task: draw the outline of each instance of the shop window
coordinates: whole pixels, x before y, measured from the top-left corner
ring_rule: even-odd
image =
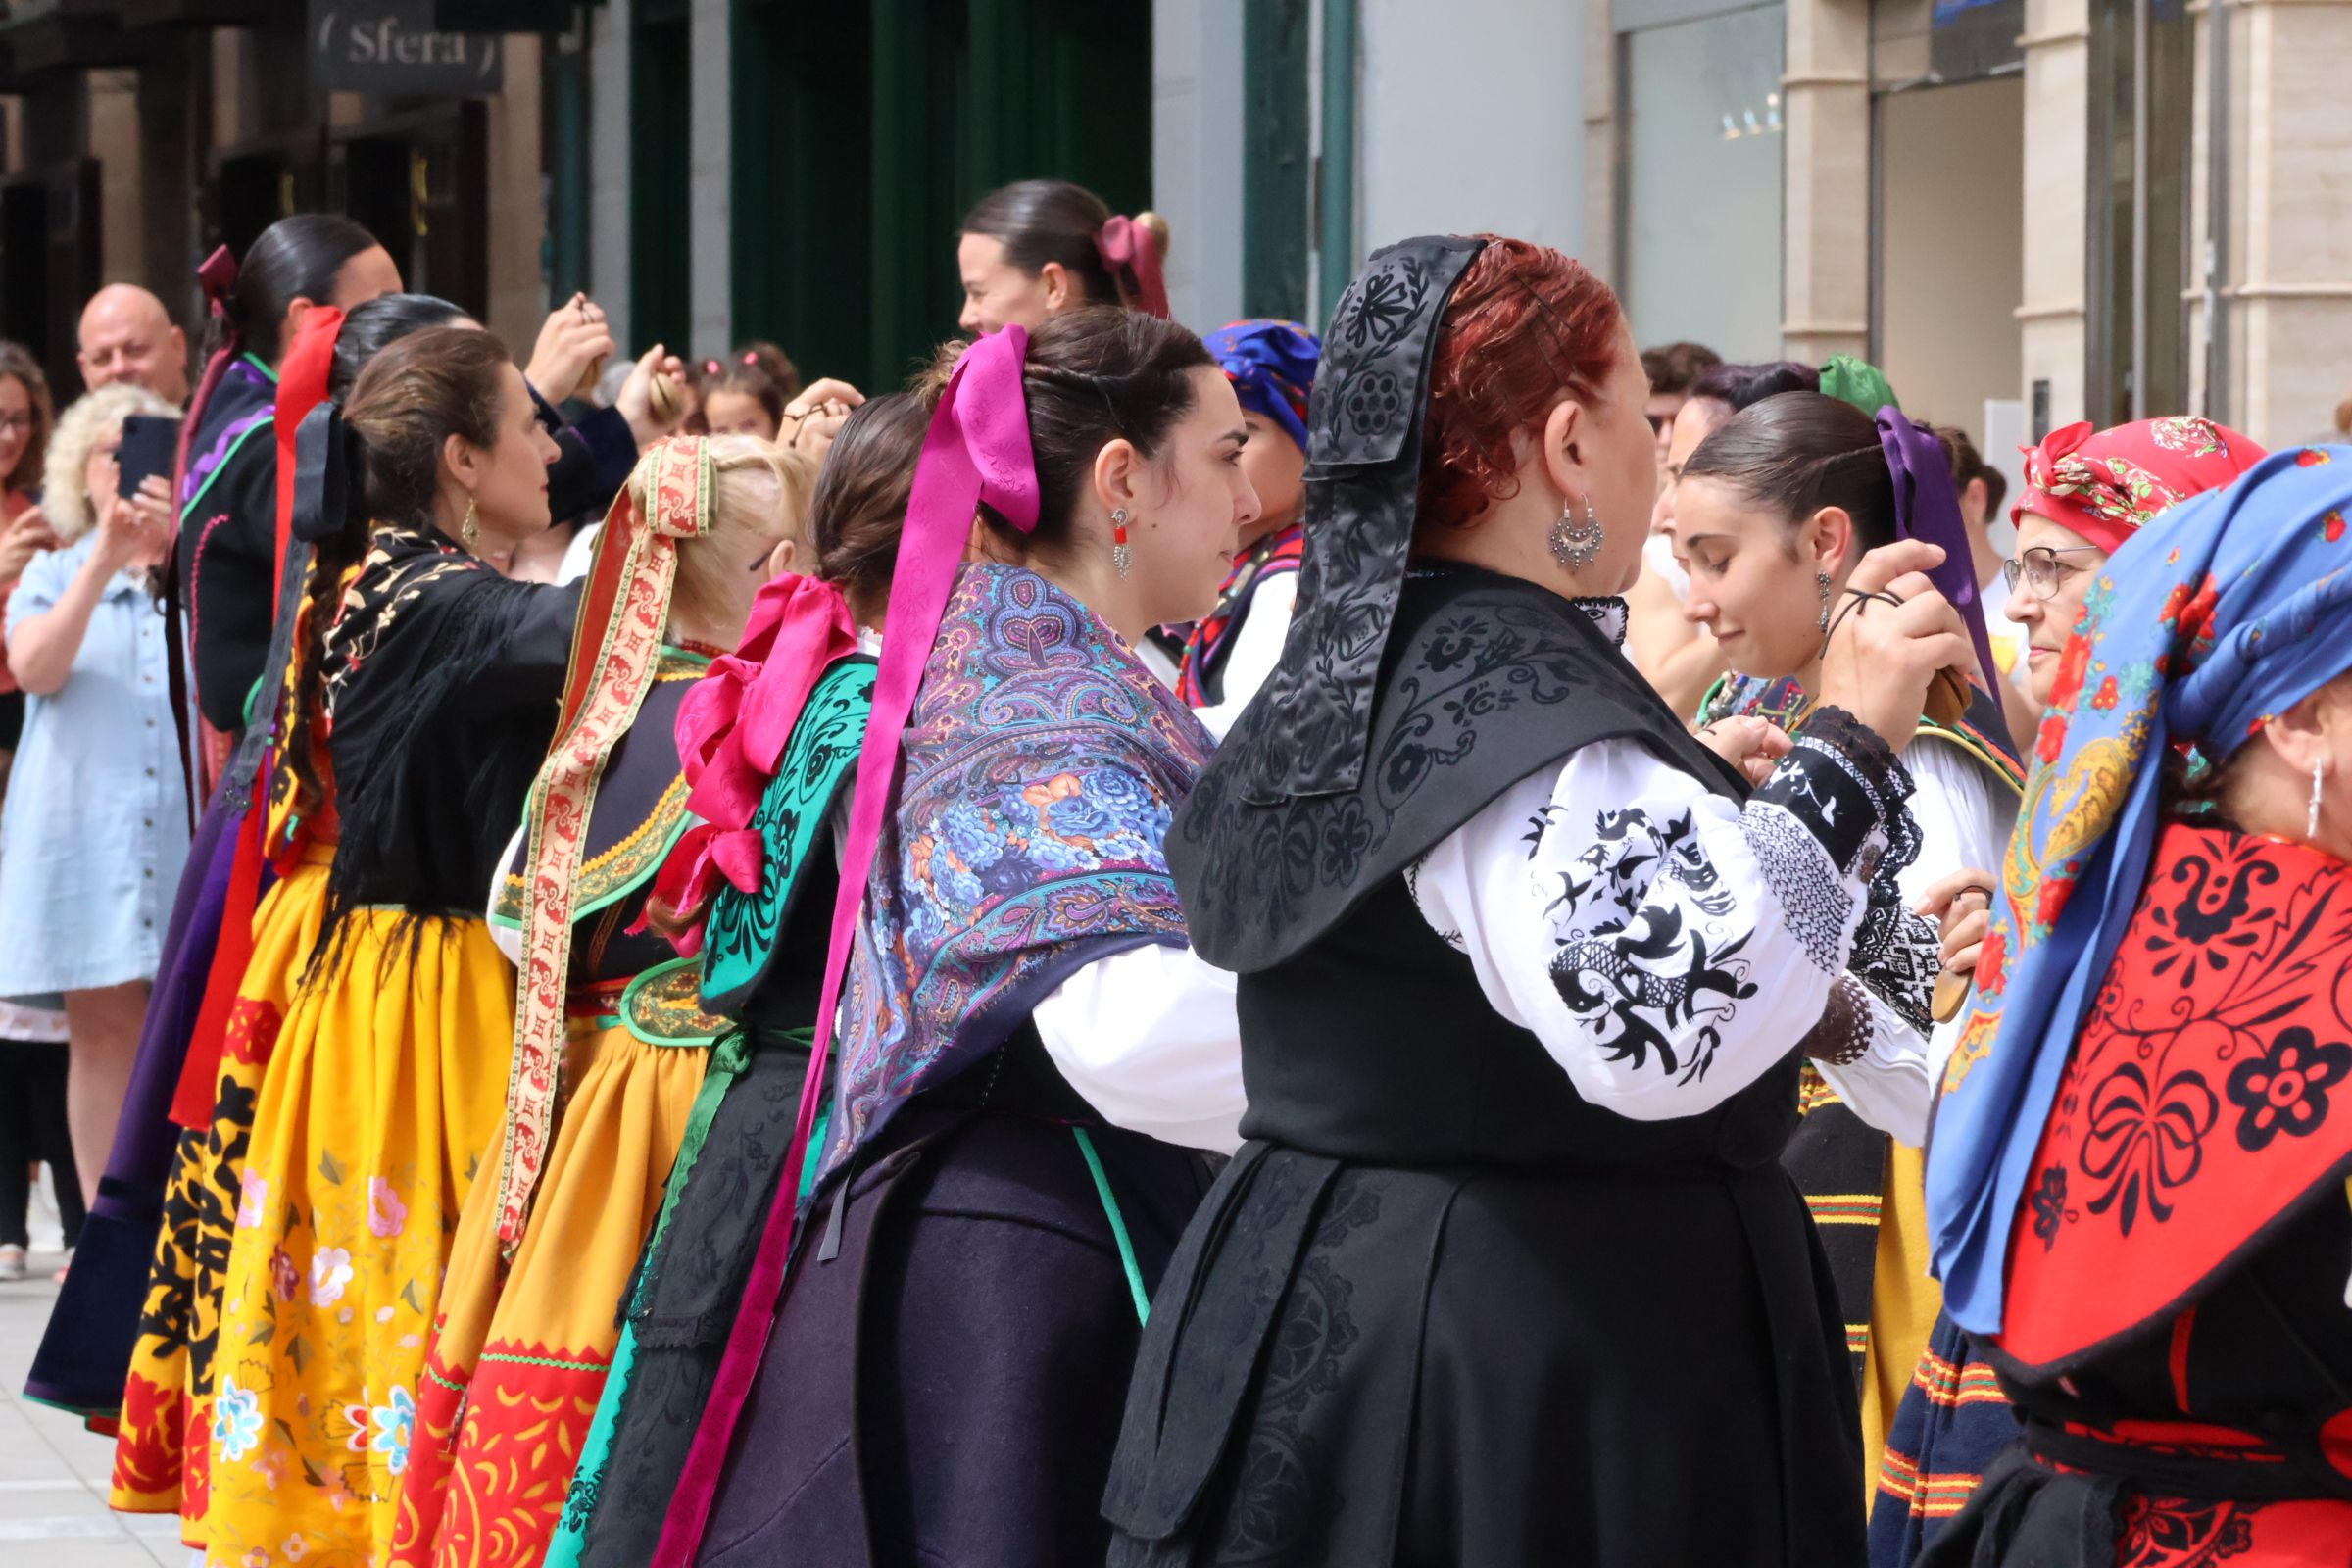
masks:
[[[1784,5],[1773,4],[1631,31],[1621,36],[1621,253],[1616,270],[1638,341],[1647,343],[1684,339],[1707,343],[1729,358],[1758,360],[1778,357],[1782,319]]]

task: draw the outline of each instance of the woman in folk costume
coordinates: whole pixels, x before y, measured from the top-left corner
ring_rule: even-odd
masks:
[[[2111,553],[2161,513],[2189,497],[2230,483],[2267,455],[2248,438],[2196,417],[2144,421],[2095,433],[2086,425],[2068,426],[2025,452],[2026,486],[2010,515],[2017,528],[2016,555],[2007,564],[2006,617],[2024,630],[2023,682],[2037,714],[2057,696],[2071,639]],[[1947,1314],[1940,1314],[1889,1427],[1871,1510],[1871,1557],[1876,1568],[1906,1568],[1964,1506],[1990,1463],[2017,1436],[2019,1426],[1994,1374]],[[1960,881],[1985,890],[1958,899],[1958,924],[1945,943],[1946,953],[1973,949],[1987,927],[1986,900],[2000,876],[1982,869]],[[1957,1032],[1938,1029],[1937,1073]],[[1951,958],[1955,973],[1974,969],[1974,954]],[[1998,857],[1977,862],[1982,868],[2001,865]]]
[[[1205,610],[1257,508],[1238,461],[1247,436],[1232,388],[1191,332],[1142,313],[1091,311],[990,335],[962,350],[936,402],[895,567],[886,635],[850,824],[812,1058],[793,1135],[807,1149],[829,1077],[837,995],[841,1062],[812,1197],[798,1202],[801,1158],[788,1156],[654,1563],[1089,1561],[1107,1544],[1097,1506],[1126,1376],[1153,1281],[1204,1184],[1197,1148],[1231,1148],[1242,1100],[1230,980],[1191,955],[1160,837],[1209,751],[1205,731],[1131,651],[1144,628]]]
[[[1925,539],[1946,553],[1932,577],[1966,619],[1981,670],[1993,671],[1948,451],[1887,403],[1873,416],[1838,398],[1793,390],[1747,407],[1712,433],[1683,464],[1666,531],[1690,581],[1689,615],[1710,632],[1733,673],[1735,692],[1719,694],[1700,721],[1743,710],[1741,696],[1785,684],[1789,692],[1775,721],[1792,728],[1818,696],[1832,612],[1863,553],[1901,538]],[[1870,1494],[1889,1422],[1927,1344],[1939,1302],[1927,1271],[1927,1241],[1921,1183],[1925,1115],[1893,1127],[1869,1122],[1808,1071],[1799,1100],[1806,1112],[1785,1157],[1820,1225],[1860,1387],[1865,1496]],[[1917,853],[1897,880],[1906,907],[1917,907],[1952,874],[1994,863],[2012,829],[2023,771],[2012,755],[1998,698],[1953,670],[1898,756],[1916,786],[1904,809],[1917,836]],[[1924,1008],[1907,1019],[1924,1042],[1936,1026]]]
[[[837,845],[872,696],[879,639],[902,525],[930,411],[902,392],[868,401],[847,417],[810,497],[807,546],[791,559],[808,574],[778,576],[759,593],[740,651],[717,661],[681,707],[677,750],[690,790],[686,809],[704,820],[683,837],[654,889],[654,911],[699,960],[701,1006],[738,1022],[716,1045],[626,1312],[619,1345],[547,1560],[552,1568],[639,1568],[652,1556],[751,1268],[755,1242],[779,1187],[808,1065],[829,925],[838,895]],[[816,1167],[803,1163],[804,1193]]]
[[[1892,879],[1912,848],[1900,808],[1912,784],[1884,737],[1910,735],[1933,671],[1966,658],[1959,618],[1920,572],[1939,552],[1918,541],[1886,547],[1855,567],[1831,642],[1821,703],[1788,744],[1761,720],[1731,720],[1702,745],[1622,657],[1623,590],[1636,578],[1656,476],[1642,372],[1615,297],[1568,257],[1518,240],[1430,236],[1380,251],[1337,308],[1313,400],[1301,610],[1281,662],[1180,811],[1169,845],[1196,946],[1240,975],[1249,1139],[1190,1226],[1148,1325],[1105,1502],[1119,1564],[1842,1563],[1861,1556],[1853,1385],[1804,1202],[1779,1163],[1807,1052],[1878,1116],[1917,1115],[1928,1086],[1915,1042],[1869,987],[1924,994],[1913,956],[1935,933],[1901,911]]]
[[[554,733],[579,594],[504,580],[473,552],[501,553],[547,524],[547,465],[557,454],[502,343],[476,328],[433,328],[403,338],[367,366],[343,410],[318,411],[319,510],[326,518],[301,619],[309,640],[285,747],[304,821],[314,801],[331,801],[335,843],[317,938],[284,996],[253,1022],[276,1030],[239,1192],[216,1360],[206,1544],[216,1565],[383,1558],[416,1418],[413,1398],[454,1225],[502,1104],[514,1027],[512,975],[481,918],[480,898]]]
[[[739,641],[768,555],[800,525],[808,468],[755,437],[672,437],[648,452],[604,524],[587,583],[559,739],[541,770],[515,850],[494,882],[488,919],[522,973],[506,1119],[461,1219],[423,1371],[392,1558],[396,1564],[535,1563],[545,1551],[617,1341],[616,1314],[668,1178],[719,1022],[696,1004],[693,970],[639,921],[654,874],[689,821],[673,730],[682,699],[714,659]]]
[[[1223,735],[1276,663],[1290,624],[1304,543],[1298,515],[1302,504],[1308,396],[1321,347],[1318,338],[1296,322],[1251,319],[1223,327],[1203,339],[1235,388],[1250,437],[1243,458],[1262,510],[1211,611],[1192,631],[1179,671],[1178,692],[1214,734]]]
[[[1945,1072],[1928,1173],[1929,1207],[1947,1310],[1999,1374],[2025,1427],[1924,1563],[2263,1567],[2352,1559],[2352,1478],[2340,1435],[2352,1419],[2352,1222],[2344,1181],[2352,1169],[2352,1009],[2344,986],[2352,936],[2352,448],[2277,453],[2239,479],[2148,520],[2094,574],[2083,618],[2063,654],[2020,829],[2002,864],[1999,906],[1978,960],[1976,1006]]]
[[[302,214],[270,225],[249,248],[243,269],[223,247],[197,270],[216,324],[207,366],[186,412],[174,475],[176,530],[166,586],[170,693],[177,710],[189,708],[189,672],[181,631],[204,634],[196,673],[199,699],[235,689],[234,701],[199,702],[206,743],[198,753],[182,733],[178,763],[201,809],[164,934],[156,982],[137,1029],[136,1054],[113,1142],[80,1246],[27,1381],[29,1396],[85,1413],[94,1429],[111,1430],[122,1400],[176,1162],[208,1137],[219,1043],[189,1063],[246,813],[212,791],[261,676],[275,584],[269,575],[287,499],[278,483],[282,446],[289,465],[296,409],[279,428],[282,369],[311,310],[362,301],[399,282],[389,257],[366,230],[340,218]],[[222,1003],[251,952],[237,944]],[[149,1505],[169,1510],[174,1501],[152,1497]],[[241,906],[249,915],[258,888]]]
[[[206,819],[221,826],[220,852],[200,881],[191,863],[173,917],[186,922],[185,967],[163,1002],[177,1014],[167,1033],[149,1032],[141,1051],[177,1058],[178,1081],[170,1115],[186,1126],[163,1187],[143,1304],[136,1307],[122,1384],[111,1502],[120,1511],[180,1513],[186,1543],[202,1546],[209,1493],[207,1460],[223,1273],[228,1261],[256,1101],[286,996],[316,938],[334,835],[328,803],[294,804],[295,769],[276,766],[270,749],[310,645],[290,612],[268,678],[280,697],[267,706],[270,720],[246,730]],[[286,474],[271,549],[300,612],[314,539],[340,520],[295,505],[298,431],[323,397],[348,391],[365,345],[364,333],[345,341],[343,313],[330,307],[310,312],[280,362],[271,469]]]

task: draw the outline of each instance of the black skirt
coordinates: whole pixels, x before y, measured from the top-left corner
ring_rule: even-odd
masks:
[[[710,1514],[700,1561],[734,1568],[773,1565],[1009,1565],[1097,1568],[1109,1543],[1098,1506],[1140,1332],[1135,1298],[1110,1222],[1072,1127],[1063,1121],[930,1102],[923,1096],[902,1110],[851,1181],[838,1221],[823,1194],[794,1268]],[[1207,1181],[1201,1156],[1099,1125],[1089,1129],[1148,1289],[1157,1279]]]
[[[1252,1143],[1225,1172],[1173,1258],[1141,1352],[1104,1511],[1118,1528],[1112,1565],[1576,1565],[1580,1568],[1828,1568],[1864,1561],[1858,1411],[1826,1263],[1797,1191],[1781,1168],[1685,1168],[1606,1176],[1378,1167]]]

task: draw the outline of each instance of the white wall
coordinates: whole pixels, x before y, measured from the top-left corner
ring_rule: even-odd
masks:
[[[1583,240],[1583,98],[1585,12],[1568,0],[1361,0],[1357,229],[1363,252],[1422,232],[1494,231],[1578,253]]]
[[[1166,278],[1174,318],[1199,330],[1210,330],[1243,315],[1243,0],[1155,0],[1153,7],[1153,208],[1169,220],[1171,237]]]

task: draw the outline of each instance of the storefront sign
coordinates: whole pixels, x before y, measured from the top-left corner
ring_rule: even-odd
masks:
[[[501,38],[495,33],[437,30],[433,25],[435,0],[310,0],[311,72],[318,84],[329,90],[427,96],[462,96],[493,93],[501,89]]]

